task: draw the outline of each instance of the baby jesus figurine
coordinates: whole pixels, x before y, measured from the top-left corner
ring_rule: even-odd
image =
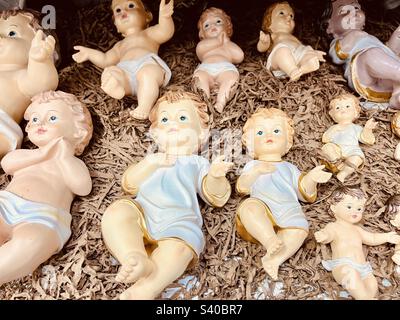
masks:
[[[166,4],[166,0],[161,0],[159,12],[159,24],[149,27],[152,17],[151,12],[147,11],[141,0],[112,0],[112,6],[114,17],[114,21],[119,33],[123,35],[124,39],[116,44],[112,49],[105,53],[100,51],[80,46],[74,48],[80,52],[73,55],[73,59],[78,63],[82,63],[88,60],[104,70],[101,79],[101,87],[108,95],[116,99],[121,99],[127,95],[137,95],[138,103],[137,108],[131,112],[132,117],[143,120],[148,118],[151,109],[158,98],[160,87],[168,85],[171,75],[171,71],[164,61],[158,55],[159,46],[171,39],[174,33],[174,23],[172,18],[173,10],[173,0]]]
[[[325,228],[315,233],[315,237],[318,243],[331,244],[332,254],[332,260],[322,261],[323,267],[332,272],[334,279],[341,285],[356,299],[364,300],[371,299],[375,299],[378,292],[378,284],[373,272],[371,265],[367,262],[363,250],[363,244],[375,246],[387,243],[400,244],[400,236],[394,232],[384,233],[372,233],[365,230],[357,224],[361,221],[367,200],[366,196],[361,189],[345,187],[340,187],[334,191],[331,197],[331,202],[330,209],[334,214],[336,221],[328,224]]]
[[[32,97],[44,91],[55,90],[58,85],[58,74],[54,64],[55,39],[51,36],[45,37],[37,17],[31,11],[17,10],[7,10],[0,13],[0,136],[0,159],[7,153],[20,147],[23,137],[23,132],[19,125],[29,104]]]
[[[71,234],[70,226],[71,222],[70,206],[75,195],[84,196],[90,193],[92,186],[90,174],[85,164],[75,156],[81,154],[91,139],[93,128],[90,113],[73,95],[58,91],[50,91],[35,96],[25,113],[25,119],[29,121],[26,128],[30,141],[38,147],[37,149],[24,149],[12,151],[5,156],[1,163],[5,173],[14,176],[5,190],[0,191],[0,286],[5,283],[25,276],[33,272],[37,267],[63,248]]]
[[[397,112],[393,117],[391,123],[392,132],[398,137],[400,137],[400,112]],[[400,143],[398,143],[396,149],[395,148],[394,158],[399,161],[400,161]]]
[[[339,181],[344,182],[346,178],[358,169],[364,162],[365,156],[359,145],[359,142],[371,145],[375,143],[375,137],[372,130],[376,128],[377,124],[373,118],[367,121],[364,128],[353,123],[359,117],[361,109],[359,105],[359,100],[354,96],[350,94],[343,94],[334,99],[330,103],[329,114],[336,123],[325,132],[321,140],[325,144],[322,149],[322,153],[328,162],[327,165],[333,172],[338,172],[337,177]]]
[[[271,71],[275,77],[282,78],[289,77],[291,81],[297,81],[303,75],[318,70],[320,66],[320,62],[325,62],[324,56],[326,53],[321,51],[315,50],[310,46],[303,45],[293,34],[295,26],[294,16],[294,12],[288,2],[277,2],[268,7],[264,15],[262,28],[257,46],[258,51],[262,53],[270,51],[267,61],[267,70]]]
[[[122,265],[115,280],[122,283],[135,283],[121,295],[119,299],[154,299],[171,283],[183,274],[189,264],[196,261],[204,248],[205,240],[202,231],[202,218],[196,193],[208,204],[221,208],[230,197],[231,187],[225,175],[234,164],[224,162],[222,157],[217,158],[211,165],[208,160],[195,154],[203,143],[208,140],[208,117],[206,104],[193,94],[185,92],[168,92],[158,100],[150,115],[151,126],[150,131],[161,152],[148,155],[141,161],[129,167],[123,175],[122,186],[125,191],[134,196],[134,200],[129,198],[116,201],[105,212],[102,221],[102,230],[105,244]]]
[[[393,218],[390,221],[393,226],[399,229],[400,229],[400,195],[394,195],[387,200],[386,205],[386,209],[385,213]],[[400,244],[397,244],[395,249],[395,253],[392,257],[392,260],[398,265],[400,265]]]
[[[316,200],[318,183],[326,183],[333,174],[323,171],[324,166],[319,166],[307,173],[301,173],[296,166],[288,162],[282,161],[282,157],[289,151],[293,144],[294,131],[293,120],[289,118],[285,112],[275,108],[266,109],[261,108],[247,121],[244,127],[243,141],[252,157],[256,159],[246,164],[236,186],[238,193],[251,196],[242,202],[237,211],[236,221],[239,234],[246,240],[262,244],[267,251],[266,255],[262,259],[263,268],[272,278],[277,281],[279,266],[299,250],[308,234],[309,225],[298,200],[311,203]]]
[[[231,99],[239,79],[239,73],[234,64],[238,64],[242,62],[244,58],[244,54],[240,47],[229,40],[233,33],[233,29],[231,19],[223,10],[212,7],[203,12],[198,22],[199,36],[201,41],[197,44],[196,53],[201,63],[194,72],[194,84],[198,89],[202,90],[207,97],[210,98],[210,89],[217,87],[218,94],[216,103],[214,107],[218,112],[222,113],[227,101]]]
[[[344,65],[345,69],[344,75],[348,82],[349,86],[361,96],[370,101],[379,103],[386,102],[393,108],[400,109],[400,27],[394,32],[385,46],[379,39],[363,31],[365,24],[365,15],[360,5],[357,0],[336,0],[329,3],[329,7],[325,14],[328,19],[327,33],[333,36],[333,40],[330,47],[330,55],[334,63]]]

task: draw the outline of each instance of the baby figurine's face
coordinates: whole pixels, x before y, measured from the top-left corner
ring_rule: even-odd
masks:
[[[157,111],[157,124],[153,127],[152,132],[159,147],[163,150],[170,150],[174,148],[187,148],[194,152],[198,150],[200,146],[200,140],[203,140],[204,131],[201,126],[198,114],[191,100],[183,100],[172,103],[165,101],[160,104]]]
[[[332,3],[333,9],[331,17],[329,21],[328,32],[337,35],[341,35],[350,30],[363,30],[365,23],[365,15],[361,8],[361,7],[357,0],[337,0]]]
[[[355,103],[352,99],[344,98],[346,99],[341,99],[336,101],[335,105],[331,107],[331,109],[329,113],[333,120],[337,123],[346,123],[353,122],[357,117],[357,109]]]
[[[294,11],[293,10],[289,5],[285,4],[278,4],[273,10],[271,16],[271,21],[270,28],[271,32],[275,33],[276,32],[288,33],[292,33],[295,27],[294,15]]]
[[[366,199],[360,199],[353,197],[349,195],[345,195],[342,200],[335,204],[330,207],[331,210],[334,214],[337,219],[341,219],[345,221],[350,223],[355,224],[361,221],[365,209]]]
[[[115,22],[117,28],[120,33],[125,34],[129,29],[134,28],[138,28],[143,29],[147,26],[149,17],[142,2],[139,0],[113,0],[112,6]]]
[[[27,65],[29,57],[29,53],[32,41],[35,35],[33,28],[29,25],[30,21],[30,18],[21,14],[15,16],[11,16],[5,20],[0,18],[0,64],[20,65],[23,66]]]
[[[74,145],[76,138],[76,128],[74,124],[74,116],[70,106],[59,100],[49,102],[33,105],[30,108],[30,118],[26,129],[30,141],[37,146],[40,147],[44,146],[55,139],[63,137]]]
[[[283,156],[286,152],[288,148],[288,140],[287,127],[286,120],[281,117],[265,118],[261,117],[256,117],[254,123],[254,128],[252,128],[254,143],[254,154],[255,158],[257,158],[264,155],[279,154],[279,156]]]
[[[218,37],[221,33],[225,31],[226,33],[226,26],[225,22],[223,18],[216,14],[211,14],[211,13],[206,16],[206,18],[202,24],[203,34],[204,38],[214,38]]]

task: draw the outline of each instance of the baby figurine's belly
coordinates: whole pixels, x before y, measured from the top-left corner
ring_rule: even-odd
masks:
[[[345,240],[347,239],[341,238],[339,243],[332,243],[332,259],[339,259],[344,257],[351,258],[354,262],[362,264],[366,263],[366,262],[362,247],[362,242],[357,240],[351,239]]]
[[[3,74],[0,74],[0,108],[14,119],[18,123],[21,121],[26,110],[30,103],[30,99],[23,95],[21,93],[18,89],[16,82],[10,80],[5,78]]]

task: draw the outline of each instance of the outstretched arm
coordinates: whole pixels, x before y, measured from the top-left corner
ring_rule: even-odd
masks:
[[[168,4],[166,4],[166,0],[161,0],[160,4],[159,15],[159,22],[157,25],[147,28],[146,32],[150,38],[151,38],[159,44],[165,43],[172,38],[175,30],[174,22],[172,17],[174,9],[174,4],[173,0],[170,0]]]
[[[363,129],[360,135],[360,142],[371,145],[375,143],[375,137],[373,133],[373,130],[376,128],[377,124],[374,120],[375,119],[372,119],[368,120]]]
[[[119,43],[117,43],[112,49],[105,53],[101,52],[101,51],[81,46],[75,46],[74,49],[79,51],[72,56],[74,60],[78,63],[82,63],[86,61],[89,61],[101,68],[104,69],[110,66],[116,65],[120,60],[119,47],[118,49]]]
[[[381,233],[372,233],[365,230],[360,227],[358,227],[358,229],[362,237],[363,242],[364,244],[373,246],[380,245],[386,243],[399,244],[400,242],[400,236],[395,233],[397,232]]]
[[[18,84],[21,92],[30,97],[42,92],[50,90],[54,90],[57,88],[59,79],[57,71],[54,62],[54,53],[56,41],[52,36],[45,37],[43,31],[39,30],[32,41],[29,55],[28,66],[26,70],[20,73],[18,80]]]
[[[317,187],[319,183],[324,183],[328,182],[332,175],[332,174],[322,170],[326,167],[323,165],[316,167],[308,173],[300,177],[299,182],[299,190],[303,198],[308,202],[315,202],[317,195]]]

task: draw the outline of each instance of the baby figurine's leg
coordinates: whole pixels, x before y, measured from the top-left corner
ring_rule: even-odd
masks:
[[[104,241],[111,252],[118,260],[122,265],[116,277],[117,282],[131,283],[137,281],[139,278],[147,276],[152,270],[152,264],[148,257],[144,244],[143,237],[143,232],[138,222],[140,213],[138,209],[131,203],[125,200],[119,200],[112,204],[105,212],[102,218],[102,224],[101,224]]]
[[[10,150],[10,143],[8,138],[2,134],[0,134],[0,159],[2,159]]]
[[[305,74],[313,72],[319,69],[320,65],[320,62],[318,56],[316,56],[316,54],[312,52],[305,54],[304,56],[299,63],[300,69],[302,72],[302,74]]]
[[[337,179],[343,183],[347,177],[353,173],[361,166],[364,161],[361,157],[357,156],[352,156],[348,158],[347,157],[345,164],[341,169],[340,167],[340,171],[337,175]]]
[[[305,239],[307,238],[308,232],[304,230],[298,229],[283,229],[278,232],[278,236],[284,244],[283,249],[273,256],[269,257],[265,256],[262,260],[262,263],[265,270],[271,277],[274,281],[278,279],[278,273],[280,265],[295,254],[303,244]]]
[[[302,75],[302,72],[299,67],[298,67],[291,51],[288,47],[282,47],[278,49],[277,49],[272,60],[272,68],[276,70],[280,70],[284,72],[289,76],[291,81],[295,81],[299,79]]]
[[[0,246],[4,244],[6,241],[10,240],[12,233],[12,228],[2,220],[1,216],[0,219]]]
[[[138,71],[136,76],[137,82],[137,89],[138,107],[131,112],[131,116],[137,119],[144,120],[148,118],[151,110],[159,96],[160,87],[163,85],[165,73],[165,70],[160,66],[156,64],[146,64]]]
[[[358,271],[347,265],[343,265],[337,267],[332,270],[332,274],[336,282],[343,286],[343,288],[349,292],[351,296],[358,300],[369,300],[374,299],[375,295],[376,294],[372,295],[372,291],[371,293],[369,289],[370,286],[372,290],[372,286],[368,283],[372,281],[370,280],[367,281],[365,284]],[[372,276],[373,278],[373,274],[367,278]],[[368,287],[365,285],[368,284]]]
[[[44,262],[57,252],[60,244],[60,240],[56,232],[48,227],[40,224],[27,223],[18,227],[13,231],[11,240],[0,246],[0,285],[21,278],[30,274],[35,270]]]
[[[369,276],[363,279],[364,284],[368,292],[370,297],[374,298],[377,296],[378,292],[378,284],[377,280],[373,274],[370,274]]]
[[[147,300],[154,299],[170,284],[177,279],[183,274],[194,257],[194,254],[191,248],[182,242],[175,240],[164,240],[159,242],[158,246],[152,254],[151,259],[154,264],[153,272],[148,277],[140,279],[138,282],[121,294],[120,299],[125,300]]]
[[[239,79],[239,75],[237,72],[233,71],[227,71],[220,73],[217,77],[216,81],[217,81],[219,85],[218,95],[217,96],[217,101],[214,107],[220,113],[222,113],[223,109],[226,105],[229,100],[233,95],[235,89],[235,85],[237,85]]]
[[[127,95],[132,94],[132,92],[130,84],[129,77],[122,69],[117,66],[113,66],[105,69],[102,74],[101,81],[101,86],[102,90],[115,99],[121,99]]]
[[[194,75],[193,78],[193,84],[195,91],[199,90],[202,91],[207,98],[210,98],[210,88],[213,86],[214,82],[214,77],[205,71],[201,70],[197,70]]]
[[[245,228],[248,233],[254,238],[262,244],[267,251],[266,257],[270,257],[282,250],[283,244],[282,240],[276,234],[272,223],[267,214],[266,209],[259,201],[251,198],[244,201],[239,207],[238,212],[241,222]]]
[[[342,155],[340,148],[336,144],[330,143],[326,143],[328,144],[323,145],[322,150],[323,155],[327,158],[327,160],[331,162],[335,162],[341,159],[341,155]]]

